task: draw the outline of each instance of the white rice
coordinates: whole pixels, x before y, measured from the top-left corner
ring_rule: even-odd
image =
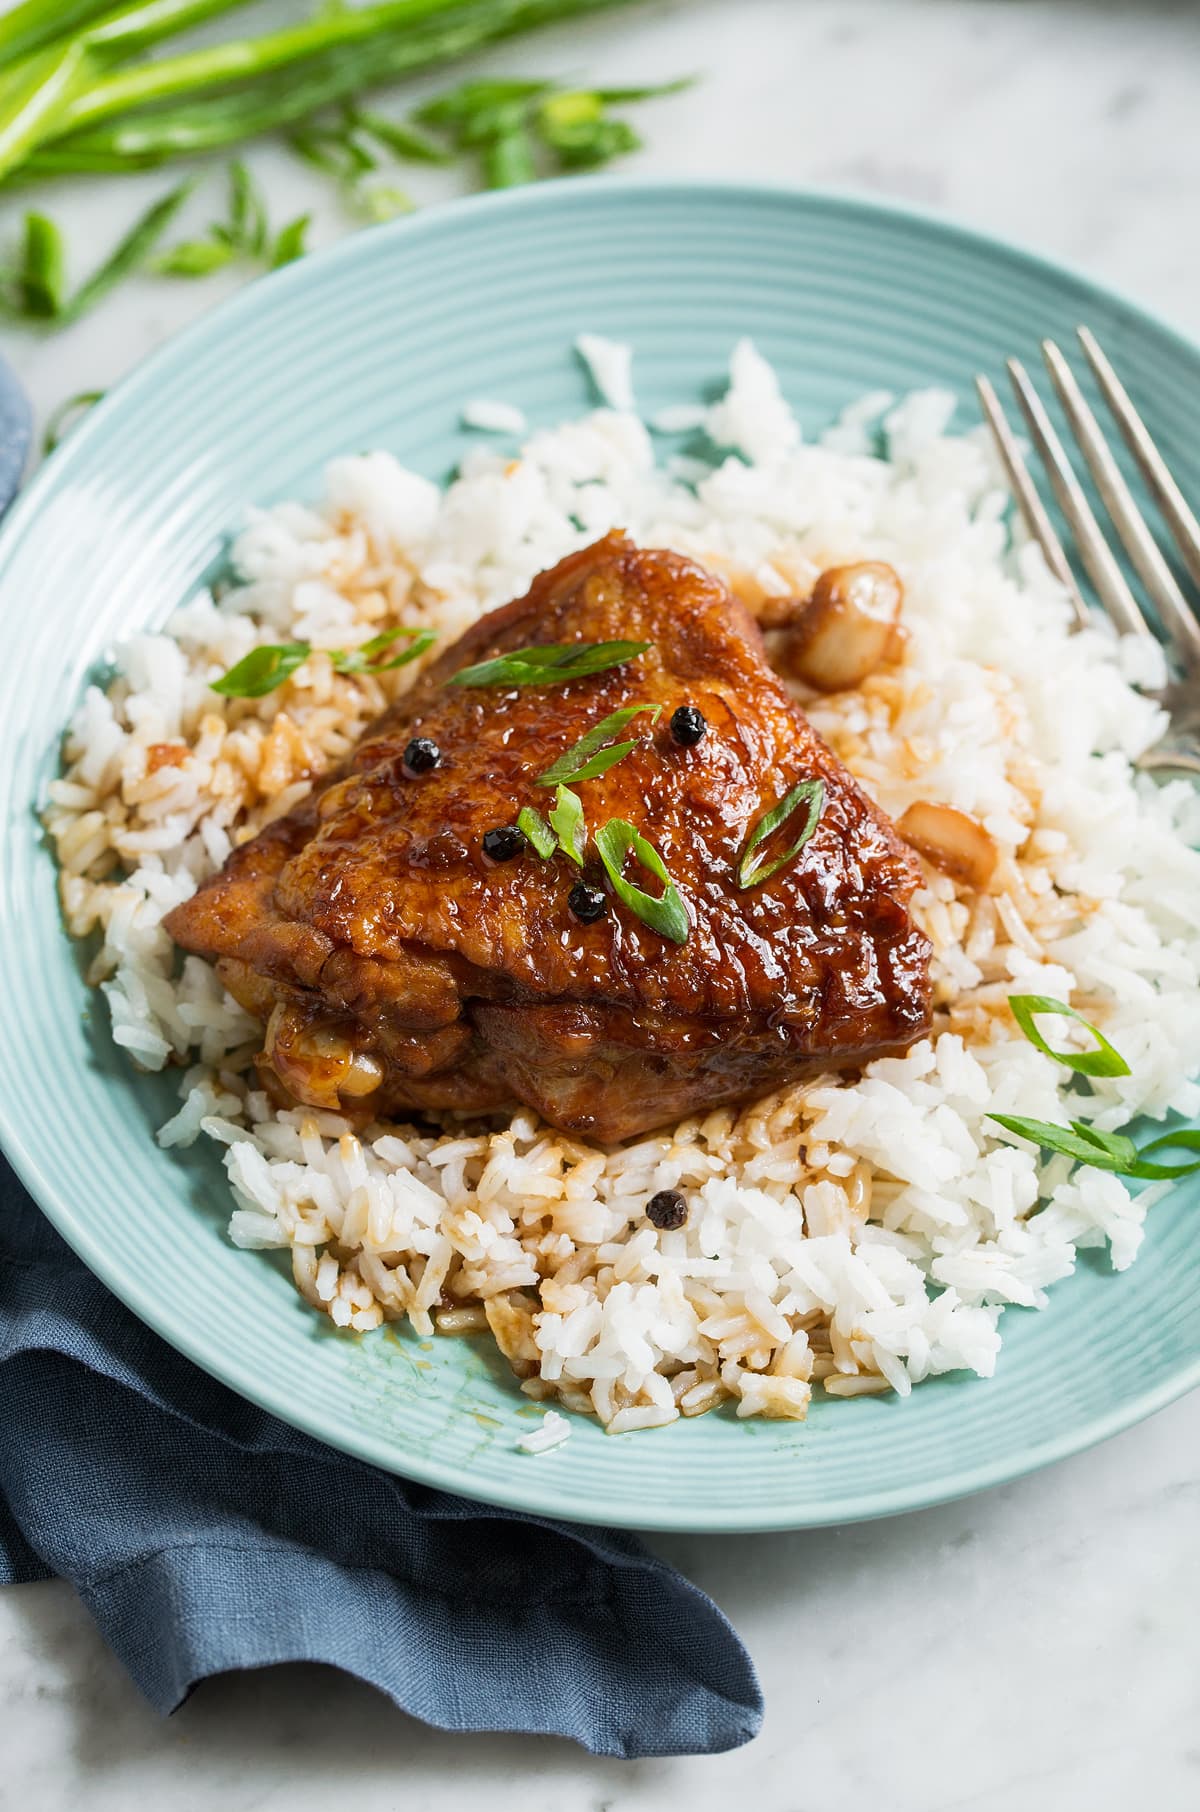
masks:
[[[564,1416],[548,1409],[538,1427],[518,1437],[515,1444],[519,1450],[534,1455],[549,1451],[563,1443],[571,1434],[571,1426]]]
[[[503,434],[520,435],[527,431],[528,423],[523,411],[511,403],[489,399],[475,399],[464,405],[461,414],[463,425],[481,431]]]
[[[115,1038],[143,1068],[182,1065],[180,1110],[158,1135],[165,1146],[220,1141],[235,1201],[229,1235],[242,1247],[290,1249],[298,1289],[339,1327],[360,1331],[406,1315],[420,1332],[490,1330],[530,1394],[598,1414],[612,1432],[659,1425],[734,1398],[739,1415],[803,1418],[815,1384],[835,1396],[897,1391],[949,1370],[993,1371],[1007,1304],[1040,1309],[1083,1247],[1106,1245],[1118,1271],[1135,1258],[1158,1186],[1135,1197],[1119,1177],[1040,1156],[987,1119],[995,1111],[1119,1128],[1136,1115],[1200,1109],[1200,865],[1196,797],[1187,785],[1152,786],[1130,764],[1161,732],[1159,711],[1129,685],[1158,678],[1156,650],[1117,643],[1103,625],[1071,636],[1066,602],[1031,548],[1009,552],[1003,489],[982,434],[950,435],[951,396],[864,397],[817,444],[806,444],[770,368],[746,340],[734,350],[729,394],[702,417],[716,460],[656,459],[633,402],[630,349],[584,335],[578,345],[610,407],[531,436],[517,460],[480,447],[445,495],[382,452],[332,465],[324,503],[253,512],[234,549],[239,588],[188,602],[163,633],[135,635],[118,653],[120,679],[79,706],[49,809],[70,930],[102,933],[93,973],[109,1001]],[[413,677],[345,678],[317,651],[284,688],[260,701],[223,701],[207,684],[259,640],[306,639],[319,651],[353,645],[393,621],[434,624],[448,636],[524,589],[534,573],[614,526],[704,559],[750,604],[806,590],[823,566],[855,558],[890,560],[905,580],[908,658],[853,693],[806,702],[816,726],[889,814],[926,798],[978,817],[1001,851],[995,890],[978,895],[930,869],[914,909],[935,945],[936,1027],[903,1057],[874,1062],[856,1083],[829,1076],[605,1150],[563,1137],[523,1110],[504,1126],[375,1126],[360,1138],[330,1113],[273,1110],[249,1066],[260,1033],[195,957],[178,963],[160,921],[234,846],[303,795],[310,773],[343,754],[372,715]],[[1133,1068],[1082,1101],[1070,1073],[1023,1039],[1005,1004],[1015,990],[1056,995],[1099,1023]],[[660,1234],[644,1218],[648,1197],[667,1187],[688,1198],[687,1227]],[[474,404],[477,427],[512,427],[504,405]],[[562,1438],[551,1415],[520,1444],[534,1452]],[[700,426],[695,404],[683,403],[657,423]]]
[[[709,413],[703,404],[681,403],[666,406],[656,412],[649,425],[656,433],[668,434],[689,433],[704,429]]]
[[[616,411],[633,412],[635,405],[632,372],[633,348],[626,343],[617,342],[599,335],[584,333],[576,340],[576,349],[583,360],[601,401]]]

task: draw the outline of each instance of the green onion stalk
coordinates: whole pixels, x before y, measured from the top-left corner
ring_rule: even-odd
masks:
[[[70,48],[83,63],[40,110],[26,97],[23,123],[9,131],[8,95],[0,87],[0,177],[19,169],[28,176],[147,166],[171,157],[216,149],[299,121],[322,108],[411,71],[460,57],[490,42],[620,2],[616,0],[398,0],[353,11],[331,13],[283,30],[111,70],[96,70],[95,59],[122,40],[113,36],[121,19],[126,33],[165,28],[168,10],[190,22],[226,7],[230,0],[147,0],[108,13],[58,50],[60,58]]]
[[[247,0],[130,0],[114,9],[111,0],[107,0],[102,16],[90,25],[85,34],[88,44],[94,51],[126,55],[168,38],[183,30],[245,5]]]
[[[446,0],[391,0],[388,4],[325,15],[272,33],[232,41],[136,65],[101,79],[64,111],[62,130],[81,130],[136,107],[178,99],[201,91],[268,76],[340,48],[379,42],[386,35],[420,23],[447,10]]]
[[[127,54],[143,48],[219,14],[247,4],[245,0],[125,0],[124,4],[114,6],[113,0],[26,0],[0,17],[0,66],[7,68],[36,51],[69,39],[85,41],[90,47]]]
[[[0,174],[21,165],[32,149],[57,130],[71,98],[83,88],[88,72],[88,54],[85,46],[75,40],[39,51],[0,78]]]
[[[63,39],[77,34],[97,17],[113,10],[111,0],[25,0],[0,17],[0,67],[11,68],[17,61]]]

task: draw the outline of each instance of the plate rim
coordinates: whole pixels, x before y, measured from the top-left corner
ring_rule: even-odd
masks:
[[[303,286],[311,269],[353,258],[363,245],[423,236],[453,220],[469,221],[478,215],[541,208],[564,194],[679,193],[774,200],[832,212],[845,211],[916,226],[944,239],[994,255],[1089,291],[1171,340],[1190,357],[1200,356],[1200,337],[1114,283],[1103,281],[1069,259],[1057,258],[1021,240],[994,233],[929,206],[859,193],[839,185],[794,184],[781,180],[631,173],[550,177],[530,184],[439,201],[413,214],[360,229],[253,280],[174,331],[119,378],[41,462],[0,522],[0,575],[12,540],[51,477],[62,473],[115,411],[157,378],[158,370],[210,331],[214,323],[225,323],[257,309],[266,293],[282,296],[289,287]]]
[[[467,229],[476,217],[553,206],[565,194],[735,197],[909,225],[950,244],[1016,264],[1054,281],[1092,292],[1194,359],[1200,358],[1200,342],[1157,311],[1068,262],[933,210],[837,188],[766,181],[647,174],[556,179],[525,187],[446,201],[413,216],[368,230],[376,247],[381,236],[404,243],[461,220]],[[1106,1412],[1032,1446],[1015,1465],[1010,1457],[952,1474],[942,1467],[936,1476],[879,1492],[864,1487],[798,1513],[764,1507],[732,1521],[727,1514],[706,1517],[703,1504],[691,1503],[672,1513],[637,1514],[622,1503],[596,1502],[594,1517],[547,1506],[531,1472],[530,1488],[489,1481],[479,1498],[505,1508],[577,1522],[602,1520],[610,1526],[680,1533],[734,1534],[835,1526],[934,1507],[1016,1479],[1089,1449],[1159,1412],[1200,1385],[1200,1354],[1154,1385],[1144,1388]],[[401,1469],[386,1442],[357,1425],[345,1424],[331,1441],[327,1423],[265,1382],[247,1390],[242,1374],[218,1352],[200,1351],[189,1330],[158,1314],[152,1292],[74,1222],[73,1211],[7,1102],[0,1099],[0,1143],[21,1183],[80,1260],[138,1319],[220,1384],[325,1445],[385,1470],[462,1496],[467,1485],[458,1467],[425,1453],[406,1454]],[[353,259],[364,250],[363,234],[352,234],[252,283],[188,323],[135,365],[42,464],[0,524],[0,582],[13,549],[35,525],[45,495],[63,480],[113,415],[127,410],[193,345],[293,286],[304,286],[313,268]]]

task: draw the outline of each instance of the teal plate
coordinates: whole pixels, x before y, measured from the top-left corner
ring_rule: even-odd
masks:
[[[538,425],[581,411],[588,397],[570,346],[581,329],[632,340],[643,408],[696,397],[720,377],[735,337],[753,335],[810,429],[865,390],[947,383],[969,400],[972,376],[1088,321],[1108,348],[1187,491],[1200,496],[1200,352],[1133,306],[1050,264],[932,219],[843,198],[748,187],[591,180],[484,198],[356,236],[253,286],[174,341],[93,412],[31,485],[0,536],[0,616],[7,654],[0,677],[0,784],[7,850],[0,920],[0,1123],[9,1155],[53,1223],[106,1284],[155,1330],[235,1390],[332,1445],[434,1485],[549,1514],[628,1525],[715,1531],[819,1525],[913,1509],[997,1483],[1103,1439],[1200,1383],[1200,1183],[1181,1186],[1152,1213],[1141,1259],[1122,1277],[1088,1253],[1042,1315],[1009,1309],[995,1380],[955,1376],[923,1384],[909,1400],[817,1401],[806,1425],[738,1421],[725,1412],[618,1439],[579,1418],[562,1448],[532,1459],[513,1445],[538,1416],[480,1341],[425,1342],[393,1330],[346,1338],[300,1303],[277,1260],[233,1250],[222,1233],[230,1202],[215,1155],[160,1152],[151,1129],[172,1110],[169,1081],[136,1076],[110,1045],[102,1002],[90,996],[58,917],[54,869],[33,813],[55,768],[60,731],[89,672],[121,634],[160,621],[218,561],[246,503],[314,493],[328,457],[384,445],[430,476],[444,478],[469,442],[457,425],[461,400],[487,394],[519,402]]]

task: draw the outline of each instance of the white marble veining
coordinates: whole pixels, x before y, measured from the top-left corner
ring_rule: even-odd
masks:
[[[658,1540],[726,1609],[754,1653],[769,1701],[765,1730],[751,1747],[723,1758],[630,1764],[591,1760],[563,1742],[447,1737],[412,1723],[366,1687],[324,1670],[292,1668],[209,1683],[168,1723],[146,1709],[67,1588],[54,1583],[0,1592],[0,1807],[32,1812],[123,1812],[136,1801],[169,1812],[315,1812],[331,1805],[438,1812],[485,1803],[496,1812],[650,1812],[672,1801],[710,1812],[736,1801],[764,1812],[1077,1812],[1192,1812],[1200,1794],[1200,1393],[1096,1451],[981,1498],[885,1523],[785,1537]],[[808,180],[915,200],[1070,260],[1200,333],[1200,255],[1194,210],[1200,187],[1200,7],[1133,0],[663,0],[493,54],[490,67],[641,81],[698,71],[696,90],[640,113],[650,144],[640,168]],[[108,384],[234,282],[199,284],[133,283],[70,333],[36,342],[10,334],[3,342],[44,416],[66,394]],[[63,186],[53,199],[82,267],[103,251],[162,179]],[[345,227],[320,180],[269,149],[254,158],[279,219],[312,206],[320,242]],[[410,185],[422,200],[453,192],[453,178],[416,172]],[[11,236],[20,202],[0,206],[0,241]]]

